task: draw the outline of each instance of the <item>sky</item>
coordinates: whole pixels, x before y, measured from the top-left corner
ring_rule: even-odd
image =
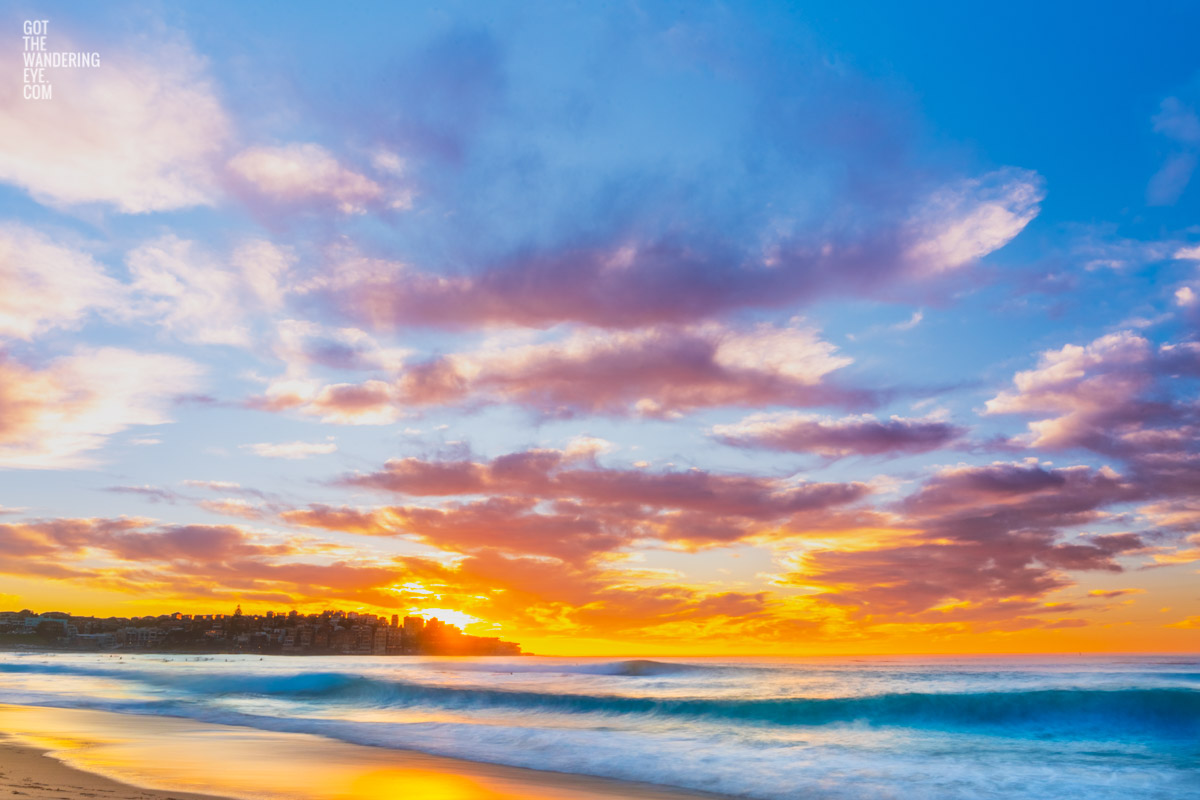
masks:
[[[0,607],[106,615],[344,610],[438,616],[547,654],[762,654],[1191,651],[1200,649],[1200,181],[1200,68],[1195,4],[893,3],[100,3],[10,2],[0,18],[0,284]],[[29,99],[24,22],[44,19],[46,51],[99,53],[99,66],[46,68],[50,98]]]

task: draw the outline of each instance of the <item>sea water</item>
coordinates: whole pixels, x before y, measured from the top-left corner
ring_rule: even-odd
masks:
[[[657,783],[763,800],[799,799],[1012,800],[1200,799],[1200,656],[811,658],[573,659],[548,658],[301,657],[0,653],[0,702],[176,716],[276,731],[310,733],[351,742],[538,769]]]

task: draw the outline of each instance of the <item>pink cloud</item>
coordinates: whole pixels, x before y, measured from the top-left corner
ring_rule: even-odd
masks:
[[[822,600],[855,608],[859,615],[879,620],[906,617],[926,621],[962,619],[1005,619],[1017,613],[1056,613],[1064,610],[1061,605],[1043,606],[1044,596],[1073,584],[1068,571],[1123,571],[1119,557],[1145,551],[1143,537],[1128,533],[1078,536],[1064,539],[1063,530],[1103,519],[1105,507],[1133,499],[1141,493],[1137,486],[1110,471],[1078,467],[1051,469],[1035,464],[1000,464],[942,469],[896,506],[898,538],[873,546],[844,549],[821,549],[805,552],[787,580],[800,585],[825,587]]]
[[[590,462],[578,467],[557,450],[515,452],[483,463],[465,461],[432,462],[411,458],[389,461],[380,472],[346,476],[341,483],[414,496],[438,496],[481,493],[574,499],[588,505],[639,506],[655,509],[679,509],[764,520],[778,519],[794,513],[854,502],[869,494],[866,485],[855,483],[790,483],[776,479],[712,473],[698,469],[666,472],[605,468]]]
[[[401,367],[391,383],[374,378],[360,383],[325,384],[306,378],[285,378],[273,381],[266,393],[249,401],[253,407],[276,411],[293,409],[334,423],[383,424],[395,421],[403,411],[424,406],[514,404],[547,416],[566,417],[583,414],[655,417],[671,417],[706,407],[780,405],[800,406],[829,405],[860,406],[878,402],[874,393],[837,386],[828,376],[852,361],[810,328],[765,325],[739,327],[712,324],[699,326],[660,326],[632,331],[575,330],[559,340],[530,345],[486,347]]]
[[[834,459],[857,455],[871,455],[921,453],[945,447],[964,435],[965,430],[946,422],[933,419],[911,419],[896,417],[882,421],[870,415],[841,418],[834,418],[790,412],[775,414],[757,414],[733,424],[713,426],[712,436],[732,446],[790,452],[807,452]]]
[[[1003,392],[986,403],[987,414],[1049,414],[1054,415],[1030,424],[1026,442],[1033,447],[1063,447],[1085,445],[1099,436],[1106,436],[1114,425],[1134,422],[1148,411],[1139,399],[1152,385],[1154,377],[1151,367],[1154,351],[1147,339],[1128,331],[1105,335],[1086,346],[1067,345],[1059,350],[1042,352],[1036,369],[1019,372],[1014,378],[1014,390]]]
[[[1042,194],[1040,178],[1030,172],[1008,170],[946,186],[900,215],[900,221],[879,225],[867,236],[856,230],[842,235],[792,236],[746,251],[730,243],[704,239],[625,237],[600,245],[566,245],[556,249],[526,252],[498,261],[471,275],[441,275],[417,270],[405,264],[373,259],[351,252],[333,252],[328,277],[308,287],[347,316],[375,327],[419,326],[465,328],[503,324],[541,328],[568,321],[613,329],[688,323],[741,309],[787,307],[829,293],[870,294],[888,285],[957,271],[1009,243],[1036,214]]]
[[[319,505],[282,511],[281,518],[294,525],[372,535],[412,537],[441,548],[464,553],[494,548],[514,554],[540,554],[578,563],[644,540],[671,542],[689,549],[724,544],[758,535],[769,536],[794,517],[816,527],[825,514],[863,499],[870,491],[863,483],[807,483],[700,471],[656,472],[602,468],[591,455],[571,456],[556,450],[513,452],[484,463],[468,461],[428,461],[412,458],[389,461],[380,472],[347,476],[340,482],[415,497],[456,498],[438,506],[392,505],[363,510]]]
[[[1070,345],[1042,354],[1037,368],[1016,374],[1013,390],[1002,392],[986,404],[988,414],[1020,414],[1042,418],[1029,422],[1029,432],[1016,440],[1025,446],[1057,449],[1084,448],[1125,461],[1141,489],[1143,498],[1180,496],[1200,490],[1197,472],[1200,467],[1200,424],[1192,403],[1178,395],[1183,389],[1182,381],[1200,375],[1200,347],[1193,341],[1154,347],[1144,337],[1127,331],[1103,336],[1085,346]]]

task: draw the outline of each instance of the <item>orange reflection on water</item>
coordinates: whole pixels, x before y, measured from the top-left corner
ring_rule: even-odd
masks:
[[[361,775],[353,781],[348,794],[340,795],[336,800],[392,800],[403,797],[425,800],[523,800],[519,795],[497,792],[468,777],[442,772],[418,769],[384,769]]]
[[[124,782],[160,790],[219,795],[240,800],[631,800],[691,800],[699,795],[667,789],[455,760],[412,752],[354,745],[307,734],[283,733],[199,722],[185,719],[119,714],[99,711],[0,705],[0,732],[43,749],[66,764]]]

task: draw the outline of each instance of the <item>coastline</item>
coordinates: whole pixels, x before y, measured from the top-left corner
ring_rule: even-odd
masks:
[[[408,751],[351,744],[308,734],[274,732],[167,717],[36,706],[0,705],[0,789],[34,800],[91,797],[113,800],[390,800],[398,795],[430,800],[729,800],[726,796],[648,784],[476,762]]]
[[[75,768],[53,757],[43,748],[20,742],[0,732],[0,796],[25,798],[25,800],[59,800],[81,798],[100,798],[104,800],[231,800],[226,796],[154,790],[118,781],[100,774]]]

